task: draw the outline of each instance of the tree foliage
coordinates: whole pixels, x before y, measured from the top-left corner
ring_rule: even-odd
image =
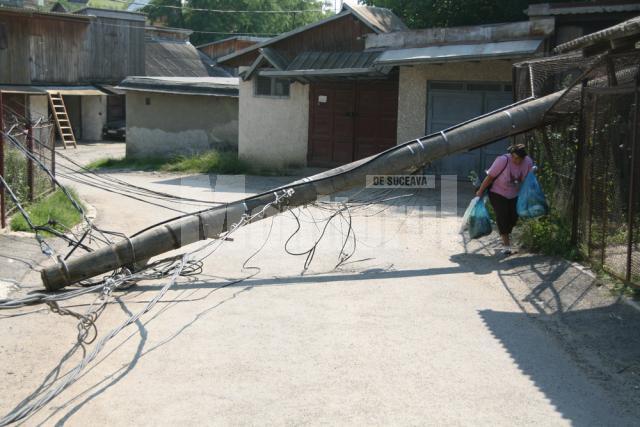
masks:
[[[529,19],[524,12],[529,4],[538,3],[552,3],[565,0],[540,0],[536,1],[520,0],[360,0],[363,4],[388,8],[401,18],[408,27],[415,29],[437,27],[445,27],[486,24],[504,22],[510,22]]]
[[[234,33],[264,35],[275,35],[318,20],[326,15],[322,12],[286,13],[224,13],[201,11],[195,9],[248,11],[302,10],[309,11],[322,9],[322,2],[318,0],[189,0],[185,2],[178,0],[154,0],[142,10],[148,14],[150,20],[155,23],[161,23],[168,26],[192,29],[194,33],[191,37],[192,44],[200,44],[232,36]],[[171,8],[162,6],[172,6],[177,8]]]

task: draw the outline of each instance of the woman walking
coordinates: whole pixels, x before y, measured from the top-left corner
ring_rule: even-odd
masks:
[[[482,197],[487,189],[491,204],[495,212],[497,225],[503,244],[502,254],[508,255],[513,253],[510,240],[510,235],[518,219],[516,208],[517,198],[520,186],[533,166],[533,160],[527,155],[525,146],[521,144],[510,146],[507,154],[497,157],[487,172],[487,176],[476,193],[477,197]]]

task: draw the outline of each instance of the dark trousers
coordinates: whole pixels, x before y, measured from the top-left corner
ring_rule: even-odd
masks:
[[[511,234],[512,231],[518,220],[516,205],[517,203],[517,198],[509,199],[496,193],[489,191],[489,198],[494,210],[496,216],[496,220],[499,232],[501,235],[506,234]]]

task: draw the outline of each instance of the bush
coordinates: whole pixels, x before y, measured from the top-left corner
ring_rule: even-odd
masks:
[[[521,226],[518,231],[518,239],[522,246],[528,250],[552,256],[559,256],[571,260],[580,260],[580,253],[577,247],[573,246],[571,242],[571,221],[559,215],[555,211],[550,214],[546,216],[527,220],[521,219]]]

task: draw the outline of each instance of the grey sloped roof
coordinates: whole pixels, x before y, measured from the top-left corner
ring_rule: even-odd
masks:
[[[117,87],[117,89],[147,92],[210,96],[238,97],[239,93],[239,82],[238,78],[218,77],[161,77],[134,76],[125,78]]]
[[[247,41],[258,43],[264,42],[270,39],[270,37],[243,36],[233,36],[211,42],[206,43],[196,46],[199,49],[209,46],[224,43],[232,40]]]
[[[340,69],[369,68],[371,67],[380,54],[380,52],[303,52],[296,57],[287,68],[287,71],[316,69],[317,70]]]
[[[640,36],[640,16],[639,16],[613,26],[591,34],[581,37],[575,39],[560,45],[555,48],[555,52],[561,53],[584,48],[605,42],[610,42],[619,39],[635,36]]]
[[[538,38],[529,40],[521,40],[486,43],[464,44],[438,45],[419,48],[388,50],[382,53],[375,63],[379,65],[393,66],[426,63],[436,63],[504,58],[516,58],[530,56],[539,50],[543,40]]]
[[[274,49],[269,47],[265,47],[265,48],[258,49],[262,55],[276,68],[282,70],[286,69],[290,61]]]
[[[386,33],[407,30],[408,28],[401,19],[390,10],[385,8],[361,5],[352,5],[344,4],[343,10],[349,10],[374,30],[378,33]]]
[[[318,52],[308,51],[300,54],[293,60],[285,70],[269,69],[260,70],[258,75],[263,76],[290,78],[297,79],[303,81],[309,81],[324,78],[346,77],[359,76],[382,76],[388,74],[392,67],[379,66],[374,63],[379,56],[381,52]]]
[[[188,42],[148,40],[145,44],[145,75],[150,76],[177,77],[227,77],[231,75],[224,70],[215,66],[214,62]]]

